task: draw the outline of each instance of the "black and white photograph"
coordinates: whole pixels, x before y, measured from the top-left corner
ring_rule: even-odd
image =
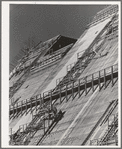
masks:
[[[120,43],[120,29],[121,31],[120,22],[120,11],[121,9],[119,1],[93,1],[90,2],[84,1],[77,2],[73,1],[47,1],[14,1],[4,2],[3,0],[2,5],[2,78],[2,102],[1,106],[2,110],[2,138],[1,142],[3,147],[38,147],[42,148],[49,147],[87,147],[91,148],[104,147],[108,148],[111,147],[120,147],[121,141],[120,116],[121,118],[120,75],[120,70],[121,66],[120,62],[121,58]]]

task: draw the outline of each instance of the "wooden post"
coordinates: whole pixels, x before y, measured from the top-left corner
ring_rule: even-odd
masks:
[[[78,88],[79,98],[80,96],[80,78],[78,81]]]
[[[111,66],[111,76],[112,88],[113,86],[113,66]]]
[[[13,105],[13,118],[14,116],[14,103]]]
[[[45,133],[45,112],[44,114],[44,135]]]
[[[49,109],[48,112],[48,128],[50,124],[50,119],[49,114],[50,116]]]
[[[82,67],[82,62],[80,58],[79,63],[80,71]]]
[[[99,80],[98,78],[99,89],[100,91],[101,87],[100,76],[100,70],[99,72]]]
[[[87,77],[85,77],[85,95],[87,95]]]
[[[115,122],[115,114],[113,114],[114,118],[114,136],[115,134],[115,129],[116,131]],[[116,141],[116,140],[115,139],[115,141]]]
[[[70,78],[72,73],[71,72],[71,64],[70,67]]]
[[[68,101],[67,96],[67,83],[66,86],[65,91],[66,101]]]
[[[21,101],[21,114],[22,116],[22,111],[23,101]]]
[[[74,98],[74,82],[72,82],[72,101]]]
[[[36,115],[37,113],[37,96],[35,96],[36,100],[35,102],[36,110]]]
[[[11,99],[11,106],[12,104],[12,97]]]
[[[40,99],[39,97],[40,101],[40,109],[42,105],[42,100],[41,95],[40,93]]]
[[[23,133],[24,131],[24,123],[23,125]]]
[[[60,91],[59,95],[60,97],[59,96],[60,100],[60,105],[61,103],[61,85],[60,87]]]
[[[106,89],[106,72],[104,68],[104,85]]]
[[[27,122],[26,124],[26,129],[25,127],[27,133]]]
[[[30,102],[31,114],[32,112],[32,98],[30,98]]]
[[[26,115],[27,113],[27,98],[26,100]]]
[[[33,115],[33,110],[31,111],[32,115],[32,121],[34,116]]]
[[[109,115],[108,117],[108,131],[109,129]]]
[[[12,143],[13,141],[13,137],[12,133],[12,129],[11,127],[11,131]]]
[[[16,115],[17,115],[18,103],[17,101],[16,106]]]
[[[92,90],[94,93],[94,74],[92,74]]]
[[[44,92],[43,94],[42,103],[42,107],[44,107]]]
[[[52,90],[50,90],[50,106],[52,110]]]
[[[9,119],[11,116],[10,112],[11,110],[11,105],[9,105]]]
[[[74,67],[73,65],[74,69],[73,73],[74,72],[76,71],[76,66],[75,68],[76,65],[74,63]]]

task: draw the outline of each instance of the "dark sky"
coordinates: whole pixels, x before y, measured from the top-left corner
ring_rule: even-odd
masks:
[[[106,5],[26,5],[19,4],[19,5],[12,4],[10,7],[10,62],[11,64],[14,59],[14,58],[18,53],[20,49],[24,46],[24,42],[28,40],[29,37],[33,37],[36,44],[40,41],[45,41],[59,34],[70,37],[75,38],[79,38],[85,29],[87,24],[89,23],[90,18],[96,14],[97,12],[106,7]]]

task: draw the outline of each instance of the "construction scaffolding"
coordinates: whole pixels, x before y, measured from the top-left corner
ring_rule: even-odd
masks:
[[[27,67],[23,67],[24,71],[23,69],[24,73],[13,85],[10,89],[9,99],[10,97],[10,100],[13,96],[22,85],[26,80],[29,75],[32,68],[33,68],[40,57],[41,56],[42,58],[53,45],[54,44],[56,43],[54,41],[53,44],[52,43],[49,47],[45,49],[45,48],[41,50],[40,54],[31,62],[29,64]],[[18,70],[15,72],[22,71],[19,67],[19,70]],[[28,56],[29,58],[29,55]]]
[[[38,130],[42,130],[42,132],[43,132],[41,137],[39,137],[38,142],[35,144],[37,145],[41,142],[43,138],[47,136],[45,135],[48,135],[53,128],[58,122],[62,117],[64,113],[60,110],[61,111],[57,111],[56,107],[54,105],[50,107],[49,103],[48,105],[45,104],[41,106],[44,108],[40,108],[40,106],[36,115],[33,115],[33,117],[32,121],[28,124],[20,125],[18,130],[13,134],[12,135],[12,130],[11,128],[11,132],[9,144],[12,145],[28,145],[30,141]]]
[[[116,19],[117,15],[116,17],[114,16],[112,20],[113,21],[109,23],[103,30],[88,49],[80,52],[78,53],[77,54],[77,62],[75,62],[67,66],[67,74],[63,77],[56,80],[56,86],[55,90],[59,89],[60,87],[64,87],[66,85],[71,85],[73,81],[74,82],[75,82],[91,61],[97,54],[98,59],[99,58],[103,56],[106,56],[108,52],[107,52],[103,55],[101,55],[102,49],[104,49],[104,45],[106,41],[106,40],[110,40],[110,38],[113,38],[117,36],[116,29],[118,29],[118,27],[117,26],[113,26],[111,25],[115,24]],[[111,32],[110,34],[110,30],[111,28]]]
[[[118,99],[111,101],[110,103],[103,114],[97,122],[96,124],[86,138],[83,142],[82,145],[84,145],[88,144],[88,141],[90,141],[90,146],[91,145],[100,145],[100,143],[98,143],[98,140],[100,141],[101,143],[104,140],[106,141],[105,138],[107,134],[106,134],[108,131],[110,126],[111,128],[111,125],[109,125],[109,119],[111,116],[113,112],[116,108],[118,105]],[[102,138],[101,141],[99,140],[101,139],[96,139],[92,140],[89,139],[92,137],[95,132],[95,131],[99,125],[100,127],[104,124],[107,123],[108,125],[108,129],[106,133],[105,133],[103,138],[104,138],[103,140]],[[115,130],[114,132],[116,132]]]
[[[91,87],[94,93],[94,87],[97,83],[99,85],[99,89],[101,89],[102,85],[101,85],[104,81],[104,85],[106,89],[106,82],[107,80],[111,80],[112,86],[113,86],[115,82],[114,83],[114,78],[118,77],[118,64],[116,64],[100,71],[96,72],[85,77],[78,79],[74,84],[73,82],[71,86],[67,86],[67,84],[64,89],[60,88],[55,92],[52,90],[47,91],[42,94],[34,96],[33,98],[27,99],[20,102],[15,103],[13,106],[11,104],[9,108],[10,110],[10,118],[14,116],[15,116],[16,111],[17,113],[21,111],[21,112],[25,109],[27,113],[27,109],[30,108],[35,107],[37,105],[41,105],[41,104],[51,100],[52,101],[56,99],[58,100],[59,99],[61,103],[61,98],[69,94],[72,94],[72,98],[75,92],[77,92],[79,95],[80,97],[80,92],[81,90],[85,90],[86,95],[87,93],[87,88],[91,86]]]
[[[118,113],[116,114],[110,115],[113,116],[113,120],[110,124],[109,121],[110,114],[108,117],[108,122],[107,120],[108,124],[108,128],[102,137],[102,138],[91,140],[90,141],[90,145],[99,146],[101,146],[113,144],[117,146],[118,144],[118,134],[117,136],[118,130]]]
[[[44,140],[63,117],[65,111],[62,111],[56,107],[55,102],[59,101],[60,104],[65,100],[67,103],[69,99],[74,100],[77,95],[80,98],[83,93],[85,93],[85,96],[89,94],[89,89],[94,93],[97,87],[100,92],[102,88],[106,89],[108,85],[107,82],[108,80],[111,84],[112,88],[118,79],[118,63],[106,68],[100,70],[84,77],[80,78],[81,75],[86,68],[93,59],[96,58],[98,59],[108,54],[108,51],[104,51],[106,46],[105,44],[106,40],[111,42],[111,39],[118,37],[118,16],[117,14],[118,10],[118,6],[114,6],[110,8],[112,9],[107,9],[103,12],[97,14],[93,21],[90,25],[94,25],[100,21],[102,21],[113,14],[115,14],[110,21],[94,40],[89,47],[89,48],[78,53],[77,54],[77,61],[72,63],[66,67],[67,71],[66,75],[56,80],[56,87],[52,89],[27,99],[20,101],[19,100],[21,97],[17,99],[12,98],[19,88],[21,87],[28,77],[30,73],[35,71],[35,69],[45,68],[54,62],[59,60],[64,57],[67,52],[69,51],[73,44],[68,45],[64,49],[54,52],[52,48],[56,41],[55,40],[50,43],[46,49],[41,51],[37,57],[34,55],[29,58],[25,59],[30,63],[28,67],[24,67],[23,63],[23,69],[20,67],[16,71],[17,75],[21,71],[24,69],[24,73],[13,85],[10,89],[10,97],[11,103],[9,107],[9,115],[10,120],[18,117],[18,115],[23,116],[23,112],[27,115],[29,112],[32,117],[31,122],[19,126],[18,130],[15,132],[11,129],[9,145],[28,145],[32,140],[36,133],[39,131],[40,135],[36,137],[36,139],[33,144],[36,145],[41,145]],[[87,145],[90,140],[90,145],[106,145],[111,144],[113,140],[116,145],[118,145],[118,113],[112,115],[114,111],[118,105],[118,99],[117,99],[110,102],[110,103],[102,115],[93,128],[87,136],[81,145]],[[104,135],[100,138],[94,139],[92,141],[91,137],[94,133],[99,124],[100,127],[108,122],[108,128]],[[112,122],[108,119],[113,115],[114,118]],[[29,60],[35,58],[31,63]]]

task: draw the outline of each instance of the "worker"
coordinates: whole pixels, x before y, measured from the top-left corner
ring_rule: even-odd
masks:
[[[54,117],[57,113],[57,108],[54,106],[52,110],[53,110]]]
[[[57,113],[57,108],[55,106],[51,106],[53,107],[49,109],[49,118],[51,119],[55,117]]]

